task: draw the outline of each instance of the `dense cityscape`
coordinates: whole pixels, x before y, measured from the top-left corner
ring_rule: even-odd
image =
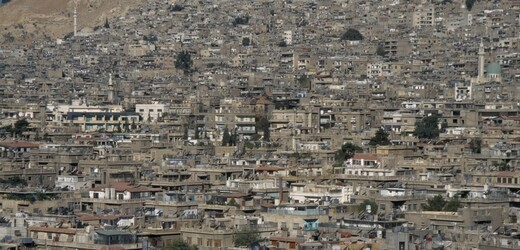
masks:
[[[48,249],[283,250],[471,250],[520,249],[520,23],[520,0],[141,0],[0,0],[0,107],[0,249]]]

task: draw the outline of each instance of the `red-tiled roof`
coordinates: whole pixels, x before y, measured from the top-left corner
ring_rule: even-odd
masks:
[[[248,196],[248,194],[240,193],[234,193],[226,195],[227,198],[239,198],[243,197]]]
[[[118,192],[122,192],[127,191],[132,193],[141,192],[158,192],[163,190],[159,188],[151,188],[143,186],[133,186],[131,183],[127,182],[112,182],[114,183],[110,183],[103,185],[101,185],[91,189],[91,191],[103,191],[105,187],[106,188],[114,188]]]
[[[516,173],[507,171],[503,171],[501,172],[497,172],[496,176],[499,177],[513,177],[516,175],[514,174]]]
[[[520,116],[503,116],[503,118],[502,116],[503,120],[509,120],[520,121]]]
[[[290,237],[273,236],[269,237],[269,240],[274,241],[272,240],[276,241],[289,242],[304,243],[305,241],[306,240],[302,238]]]
[[[83,214],[78,216],[78,220],[83,221],[94,221],[99,220],[99,217],[97,215]]]
[[[264,96],[260,96],[260,98],[256,101],[256,105],[272,105],[273,103]]]
[[[282,167],[268,166],[260,166],[255,169],[258,171],[280,171],[287,170],[287,169]]]
[[[6,147],[17,148],[38,148],[39,146],[39,144],[32,143],[26,142],[0,142],[0,146]]]
[[[34,227],[29,227],[29,231],[44,232],[54,233],[67,234],[76,234],[76,230],[75,229],[65,228],[60,228],[46,227],[42,227],[32,226]]]

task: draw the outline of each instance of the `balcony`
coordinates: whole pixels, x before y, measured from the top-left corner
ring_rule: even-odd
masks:
[[[41,246],[48,246],[52,248],[60,249],[64,249],[68,248],[73,249],[100,249],[105,245],[97,244],[86,243],[70,242],[65,242],[48,240],[40,239],[32,239],[36,242],[35,243]],[[124,249],[142,249],[142,244],[140,243],[132,243],[130,244],[120,244],[116,245],[119,246],[123,248]]]
[[[312,225],[305,224],[302,229],[304,231],[314,231],[318,230],[318,225],[317,223]]]
[[[81,200],[82,202],[99,203],[115,204],[119,204],[126,203],[124,204],[135,203],[142,203],[155,199],[154,197],[150,197],[148,198],[142,198],[126,200],[106,199],[86,198],[82,198]]]
[[[277,209],[268,209],[267,213],[273,214],[284,215],[304,216],[311,216],[326,215],[328,214],[326,210],[295,210]]]

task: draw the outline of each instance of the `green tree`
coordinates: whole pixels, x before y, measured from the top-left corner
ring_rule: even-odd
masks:
[[[231,198],[229,202],[226,204],[229,206],[239,207],[240,206],[236,201],[234,198]]]
[[[493,166],[499,171],[511,171],[511,167],[506,160],[503,159],[499,162],[493,162]]]
[[[263,133],[263,140],[265,141],[269,141],[270,139],[269,121],[266,116],[262,115],[260,115],[255,118],[256,123],[255,125],[257,132],[260,131],[264,132]]]
[[[27,131],[29,126],[29,122],[25,119],[20,119],[22,120],[17,120],[14,125],[9,125],[2,128],[5,129],[6,132],[11,133],[12,136],[20,136],[24,133],[23,132]]]
[[[152,35],[148,36],[144,35],[143,38],[144,41],[148,41],[149,42],[154,43],[158,41],[158,39],[156,35]]]
[[[427,200],[427,204],[424,206],[424,210],[429,211],[442,211],[446,204],[447,203],[445,199],[441,195],[437,195],[432,198],[428,198]]]
[[[108,17],[106,17],[105,23],[103,27],[106,29],[109,29],[110,27],[109,20],[108,22]]]
[[[246,17],[236,17],[233,21],[233,26],[244,25],[250,24],[249,23],[250,17],[248,16],[244,16]]]
[[[183,10],[185,8],[182,5],[176,4],[172,6],[170,6],[170,11],[174,12],[178,12]]]
[[[197,125],[195,128],[194,137],[194,139],[198,140],[199,138],[200,140],[199,130]]]
[[[359,41],[364,39],[363,35],[358,31],[358,30],[350,28],[342,35],[341,40],[355,41]]]
[[[376,54],[382,57],[383,57],[387,54],[386,53],[384,46],[381,45],[377,47]]]
[[[444,207],[443,206],[443,211],[452,212],[456,212],[460,206],[460,202],[458,198],[456,197],[451,199],[447,202],[446,203]]]
[[[234,236],[234,240],[233,240],[236,247],[243,246],[250,246],[252,243],[260,241],[261,239],[260,233],[257,231],[249,229],[247,229],[235,233]]]
[[[132,119],[131,128],[131,130],[133,130],[137,129],[137,127],[136,123],[134,119]]]
[[[188,74],[191,72],[193,64],[190,53],[186,51],[181,51],[177,56],[175,63],[175,68],[182,70],[183,70],[184,74]]]
[[[164,250],[198,250],[198,247],[193,245],[188,244],[188,243],[181,239],[176,239],[178,240],[174,240],[172,244],[164,248]]]
[[[466,0],[465,2],[467,10],[470,11],[471,11],[476,1],[477,0]]]
[[[370,139],[369,145],[373,146],[380,145],[390,145],[391,143],[389,139],[388,140],[389,134],[389,133],[380,128],[376,133],[375,136]]]
[[[469,144],[470,146],[471,151],[476,154],[480,154],[481,152],[482,140],[479,138],[475,138],[471,140]]]
[[[238,141],[238,136],[236,130],[234,130],[232,134],[231,132],[231,136],[229,145],[232,146],[236,146]]]
[[[222,146],[232,146],[230,145],[231,143],[231,133],[230,135],[229,130],[226,126],[224,129],[222,141]]]
[[[242,40],[242,45],[244,46],[248,46],[252,43],[251,42],[249,37],[243,37]]]
[[[7,32],[9,33],[3,34],[4,41],[8,43],[11,43],[15,41],[15,38],[11,32]]]
[[[363,152],[362,148],[358,146],[351,143],[347,143],[343,145],[342,145],[341,149],[337,150],[335,156],[336,162],[333,167],[338,167],[342,165],[344,161],[345,161],[353,157],[356,153],[360,153]]]
[[[368,214],[373,214],[372,215],[376,214],[378,210],[378,206],[376,202],[373,200],[364,200],[360,205],[359,203],[358,208],[357,206],[358,212],[366,211],[367,210],[367,206],[370,205],[370,210],[372,211]],[[366,212],[368,213],[368,211]]]
[[[297,80],[300,86],[301,87],[307,89],[309,89],[311,86],[311,78],[308,76],[302,75],[304,76],[299,77]]]
[[[427,117],[426,117],[421,120],[416,122],[415,127],[414,135],[421,139],[431,139],[438,138],[440,133],[440,130],[438,126],[439,122],[439,116],[437,115],[432,115]]]
[[[8,184],[14,186],[19,186],[17,185],[26,186],[28,184],[27,181],[19,176],[13,176],[15,177],[11,177],[6,180],[0,179],[0,183],[3,183]]]

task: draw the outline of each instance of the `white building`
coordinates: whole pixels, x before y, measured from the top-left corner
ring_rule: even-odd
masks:
[[[289,195],[291,199],[294,203],[317,202],[331,203],[330,202],[346,203],[350,202],[351,196],[355,192],[352,186],[321,185],[300,183],[291,184],[292,188],[290,191]]]
[[[396,170],[384,168],[380,159],[374,155],[370,154],[355,154],[354,157],[344,162],[343,166],[335,171],[340,174],[344,174],[354,176],[364,176],[377,177],[396,176]]]
[[[59,177],[58,175],[55,183],[56,187],[60,188],[61,189],[66,188],[71,191],[73,191],[83,189],[91,188],[91,182],[86,180],[84,176],[68,176],[60,175]]]
[[[142,186],[133,186],[129,183],[121,182],[112,183],[94,188],[89,190],[89,198],[94,199],[117,200],[126,200],[145,199],[149,199],[155,197],[155,193],[162,191],[162,189],[154,188],[150,188]]]
[[[160,118],[162,117],[164,112],[167,112],[167,108],[165,104],[153,103],[155,104],[136,104],[136,112],[146,121],[156,121]]]
[[[293,37],[292,32],[291,30],[286,30],[288,31],[284,31],[283,39],[287,45],[292,45],[293,41]]]

